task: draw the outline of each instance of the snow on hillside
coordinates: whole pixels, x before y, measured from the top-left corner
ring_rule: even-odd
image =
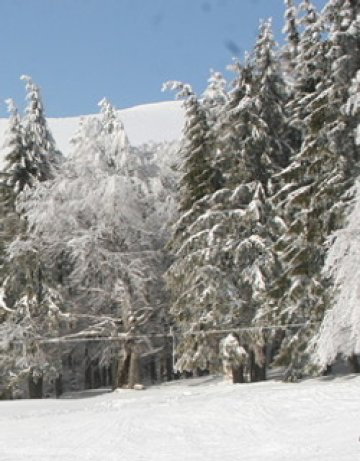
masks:
[[[184,112],[180,101],[176,101],[164,102],[137,106],[119,111],[119,115],[124,124],[126,132],[131,144],[137,146],[151,141],[157,143],[176,140],[180,138],[183,124]],[[71,146],[69,141],[76,131],[78,127],[81,117],[57,118],[49,118],[48,121],[58,147],[65,155],[69,153]],[[0,119],[0,145],[4,137],[4,133],[7,126],[7,119]]]
[[[310,380],[297,384],[289,384],[273,381],[241,385],[232,385],[211,377],[169,383],[143,391],[120,390],[91,398],[74,399],[5,401],[0,403],[0,461],[116,461],[120,460],[139,461],[218,461],[222,460],[269,461],[353,461],[360,458],[360,377],[348,376],[343,378]]]

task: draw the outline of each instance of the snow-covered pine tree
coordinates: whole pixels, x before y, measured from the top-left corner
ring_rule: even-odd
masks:
[[[178,90],[177,99],[184,98],[185,116],[185,124],[183,142],[179,153],[181,164],[179,168],[181,172],[179,200],[179,210],[182,212],[189,210],[195,202],[203,197],[207,194],[219,189],[222,183],[222,178],[221,174],[215,167],[213,161],[214,143],[214,139],[210,131],[205,108],[192,89],[190,85],[175,81],[170,81],[164,84],[163,90]]]
[[[202,101],[203,107],[208,114],[207,119],[208,123],[211,129],[217,122],[224,105],[227,101],[228,97],[227,88],[227,83],[225,79],[221,73],[211,70],[210,76],[208,80],[208,85],[202,96]]]
[[[298,68],[314,69],[311,78],[298,71],[297,75],[293,120],[302,131],[302,143],[299,153],[293,157],[291,165],[280,174],[284,185],[278,196],[281,211],[289,231],[279,240],[277,247],[284,265],[284,275],[274,290],[273,318],[276,323],[293,324],[303,324],[303,328],[288,331],[278,358],[281,362],[289,365],[286,375],[291,380],[301,375],[309,360],[307,348],[309,341],[315,333],[329,303],[327,285],[321,274],[325,252],[325,242],[330,233],[341,226],[349,197],[347,193],[353,182],[357,169],[356,163],[357,155],[354,139],[354,122],[347,117],[345,107],[349,86],[357,68],[358,53],[354,41],[358,28],[356,18],[351,22],[347,21],[349,2],[330,2],[323,15],[316,18],[311,2],[303,2],[306,8],[308,21],[301,37]],[[322,39],[321,31],[328,32]]]
[[[360,197],[360,185],[357,181],[356,188],[355,204],[349,216],[345,227],[333,233],[329,241],[330,248],[326,256],[324,271],[325,275],[332,278],[334,290],[331,308],[326,311],[320,330],[313,340],[314,353],[311,360],[321,370],[325,370],[327,366],[331,366],[338,356],[348,359],[354,371],[360,372],[359,366],[356,361],[356,354],[360,354],[360,321],[359,298],[359,258],[360,254],[359,249],[360,234],[359,229]]]
[[[324,370],[334,362],[338,356],[348,359],[351,365],[352,371],[359,372],[360,370],[356,355],[360,353],[359,334],[359,320],[358,297],[359,291],[357,270],[359,253],[358,249],[359,237],[358,227],[360,196],[360,185],[358,177],[354,189],[350,195],[354,197],[351,209],[347,211],[348,215],[345,224],[341,229],[334,232],[328,239],[328,248],[323,271],[326,276],[331,278],[333,295],[331,299],[330,307],[326,312],[318,334],[313,338],[312,345],[314,350],[312,361],[320,370]],[[358,71],[350,87],[348,100],[345,111],[348,116],[352,116],[357,124],[354,135],[356,145],[360,146],[360,140],[358,135],[360,124],[359,116],[360,112],[359,96],[360,92],[360,71]]]
[[[324,309],[324,290],[320,274],[323,252],[322,246],[323,241],[318,232],[310,229],[317,223],[312,217],[313,206],[320,205],[313,202],[312,197],[318,185],[322,164],[326,157],[327,143],[318,137],[322,122],[320,117],[325,115],[327,100],[319,97],[329,77],[326,55],[326,46],[321,37],[322,26],[312,4],[305,0],[299,8],[305,9],[304,29],[301,34],[294,78],[294,94],[289,104],[292,124],[302,132],[301,145],[298,152],[293,157],[290,166],[280,173],[279,178],[282,188],[278,193],[276,199],[278,212],[287,225],[287,231],[278,239],[275,248],[279,255],[283,270],[282,275],[274,281],[272,288],[269,292],[267,306],[268,314],[267,321],[277,325],[285,324],[285,336],[276,362],[286,366],[285,379],[294,380],[302,375],[302,371],[308,360],[305,351],[311,328],[310,324],[319,320],[315,314]],[[302,328],[291,328],[293,324],[304,324]],[[316,128],[315,119],[320,123]],[[314,123],[310,129],[311,119]]]
[[[303,0],[298,7],[299,40],[297,48],[297,53],[294,59],[294,67],[292,75],[292,81],[291,90],[292,96],[288,104],[288,109],[291,120],[291,124],[301,131],[303,130],[305,117],[309,114],[309,100],[311,100],[316,92],[317,86],[322,83],[325,75],[328,75],[328,60],[323,58],[327,54],[328,42],[322,39],[322,35],[324,31],[324,27],[320,19],[316,8],[310,0]],[[296,147],[300,148],[300,145]]]
[[[231,92],[213,132],[218,133],[216,156],[214,160],[223,173],[226,187],[207,194],[182,215],[176,225],[176,229],[182,229],[182,245],[176,248],[175,260],[168,272],[168,281],[174,296],[172,312],[177,320],[180,336],[178,351],[178,367],[183,370],[212,369],[219,367],[219,343],[223,330],[236,330],[250,325],[259,306],[261,296],[276,267],[276,259],[271,249],[270,227],[276,225],[268,198],[271,188],[271,178],[286,162],[289,155],[289,147],[281,139],[284,129],[283,106],[285,102],[283,86],[272,49],[273,45],[269,22],[262,26],[257,52],[257,60],[247,62],[245,67],[236,62],[234,69],[237,73]],[[246,333],[240,340],[255,352],[260,344]],[[279,138],[272,136],[269,127],[273,128],[273,122],[279,132]],[[267,104],[272,108],[272,114],[267,109]]]
[[[10,242],[19,231],[20,221],[15,204],[18,193],[33,182],[31,166],[26,155],[26,151],[23,144],[23,131],[20,117],[13,101],[9,99],[7,103],[10,116],[4,144],[5,165],[1,173],[0,190],[0,198],[1,248],[0,252],[1,258],[1,284],[7,276],[5,245]]]
[[[7,153],[5,172],[7,176],[7,182],[13,190],[16,199],[22,194],[26,194],[30,188],[34,188],[40,182],[50,179],[53,175],[62,157],[60,152],[56,148],[54,140],[46,122],[42,100],[39,89],[27,75],[20,78],[26,82],[27,99],[28,103],[23,120],[17,134],[17,150]],[[39,263],[38,253],[31,250],[25,254],[18,253],[17,259],[9,261],[8,266],[9,272],[5,289],[6,295],[12,305],[25,295],[25,292],[30,290],[41,302],[43,278],[43,271]],[[26,225],[26,221],[22,220],[23,225],[19,235],[13,235],[20,240],[26,240],[29,230]],[[17,207],[17,212],[21,219],[21,208]]]
[[[264,135],[261,140],[262,146],[261,163],[262,161],[264,173],[261,174],[256,178],[261,180],[269,196],[275,193],[276,188],[274,182],[275,174],[288,165],[294,142],[293,137],[297,134],[289,128],[288,115],[285,108],[288,100],[288,95],[286,89],[286,85],[282,75],[281,68],[272,31],[272,22],[270,18],[269,20],[261,22],[258,38],[254,51],[254,83],[252,91],[256,107],[258,111],[259,117],[266,128]]]
[[[220,153],[217,160],[222,169],[228,187],[235,187],[239,184],[258,179],[267,193],[271,193],[272,185],[270,179],[287,164],[291,150],[288,140],[288,129],[284,107],[287,101],[284,81],[281,74],[280,64],[275,49],[275,44],[271,28],[271,20],[261,22],[258,36],[253,55],[248,56],[244,67],[237,62],[231,67],[238,74],[233,83],[233,89],[218,124]]]
[[[3,173],[2,193],[5,189],[7,197],[3,217],[3,229],[10,227],[12,235],[8,232],[6,244],[10,248],[15,244],[17,248],[16,256],[11,250],[3,260],[2,298],[11,312],[2,326],[2,335],[9,331],[9,336],[3,336],[6,340],[1,354],[3,371],[6,383],[11,386],[16,386],[22,378],[28,377],[30,396],[41,396],[42,386],[37,387],[36,382],[42,383],[45,370],[49,379],[48,354],[43,352],[36,340],[36,336],[56,336],[58,331],[55,324],[59,324],[61,315],[57,303],[61,302],[59,295],[47,286],[44,277],[44,272],[40,259],[40,247],[36,241],[32,247],[27,244],[30,231],[18,199],[52,176],[54,168],[60,155],[56,150],[54,142],[45,120],[41,98],[38,89],[29,78],[25,77],[27,82],[28,104],[24,121],[19,117],[12,101],[8,101],[10,116],[8,136],[5,146],[5,167]],[[18,357],[21,348],[22,360]]]
[[[4,150],[5,165],[2,172],[2,183],[12,194],[13,199],[11,207],[15,210],[15,200],[17,195],[27,187],[31,187],[34,181],[34,167],[29,156],[24,144],[24,131],[22,122],[14,102],[11,98],[6,101],[8,108],[9,116],[9,120],[3,148]]]
[[[122,122],[117,115],[115,109],[109,101],[105,97],[99,102],[100,112],[102,118],[101,122],[103,127],[104,137],[103,142],[107,145],[104,145],[104,149],[109,165],[120,172],[122,168],[124,168],[125,164],[129,162],[129,155],[130,145]],[[110,145],[106,144],[110,142]]]
[[[208,252],[213,244],[208,234],[214,222],[215,213],[211,209],[221,197],[215,198],[213,204],[208,202],[208,198],[213,198],[221,187],[222,176],[215,166],[215,141],[207,119],[209,113],[193,92],[190,86],[177,82],[169,82],[165,87],[179,90],[178,97],[185,99],[186,120],[183,139],[180,151],[180,165],[179,218],[173,226],[173,234],[169,244],[174,260],[167,273],[167,282],[171,292],[172,301],[170,310],[175,323],[179,339],[177,351],[177,367],[181,370],[193,371],[218,367],[220,361],[217,351],[218,337],[214,340],[201,330],[211,329],[217,322],[216,306],[226,311],[230,304],[237,304],[233,282],[227,277],[219,263],[215,263],[212,256]],[[232,194],[229,190],[228,197]]]
[[[286,38],[286,44],[283,48],[281,58],[283,67],[287,76],[288,76],[291,81],[293,77],[292,75],[295,65],[295,60],[298,52],[299,38],[299,34],[297,18],[297,12],[296,7],[293,0],[284,0],[285,5],[284,22],[283,32]]]
[[[259,321],[264,311],[265,299],[270,285],[280,269],[276,255],[272,248],[273,241],[284,231],[284,224],[273,209],[272,198],[279,186],[276,176],[288,163],[292,151],[293,133],[289,126],[285,108],[288,99],[272,32],[270,19],[260,24],[259,34],[251,62],[252,68],[251,77],[247,76],[245,96],[239,103],[238,116],[232,127],[229,123],[230,131],[237,126],[242,128],[238,136],[228,136],[225,129],[224,148],[227,149],[227,139],[235,139],[238,144],[239,168],[243,175],[241,183],[251,185],[255,193],[248,205],[250,211],[256,203],[257,217],[248,228],[241,227],[237,237],[239,248],[248,246],[249,250],[248,258],[238,257],[239,285],[250,282],[251,290],[247,299],[243,298],[243,304],[247,306],[247,315],[242,314],[249,324],[253,321],[258,325],[263,325]],[[255,335],[247,341],[253,351],[257,350],[261,335]],[[258,241],[258,245],[250,247],[249,242]],[[240,293],[245,293],[245,289],[240,289]],[[262,355],[257,354],[258,359]]]
[[[241,165],[242,158],[241,151],[245,139],[251,136],[252,129],[259,134],[264,128],[258,118],[256,112],[251,92],[254,84],[253,69],[249,56],[247,56],[244,66],[238,61],[228,67],[235,73],[235,77],[231,85],[232,87],[228,97],[227,102],[219,115],[217,123],[213,130],[217,135],[217,140],[216,163],[224,178],[226,187],[232,189],[248,180],[249,171]],[[251,167],[258,168],[258,162]]]
[[[26,84],[26,93],[27,105],[23,122],[24,132],[24,144],[29,158],[34,169],[34,175],[38,181],[43,181],[52,177],[56,168],[62,160],[62,155],[57,149],[52,135],[48,127],[45,116],[44,109],[39,87],[35,84],[29,76],[25,75],[20,77]]]

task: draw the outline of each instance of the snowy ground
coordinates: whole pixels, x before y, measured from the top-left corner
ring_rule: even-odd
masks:
[[[311,380],[298,384],[288,384],[272,381],[254,384],[232,385],[210,377],[171,383],[141,391],[120,390],[116,392],[84,398],[36,401],[12,401],[0,402],[0,461],[141,461],[255,460],[278,461],[354,461],[360,458],[360,377],[348,376],[334,379]]]

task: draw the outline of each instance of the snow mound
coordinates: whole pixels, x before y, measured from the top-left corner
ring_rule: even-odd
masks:
[[[123,123],[129,140],[132,145],[137,146],[151,142],[158,143],[175,141],[180,138],[184,120],[184,113],[181,102],[177,101],[164,102],[137,106],[130,108],[119,110],[119,116]],[[71,148],[70,140],[78,128],[81,116],[77,117],[59,118],[48,118],[49,126],[56,141],[58,148],[66,155],[70,152]],[[7,125],[7,119],[0,119],[0,146],[3,141],[5,132]],[[82,117],[90,117],[86,115]]]

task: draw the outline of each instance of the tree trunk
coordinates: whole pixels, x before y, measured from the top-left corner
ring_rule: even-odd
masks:
[[[61,374],[56,378],[55,383],[55,390],[56,398],[59,398],[63,392],[63,385],[62,376]]]
[[[84,363],[85,367],[84,378],[85,384],[85,389],[91,389],[92,387],[92,377],[91,362],[88,354],[88,350],[86,348],[85,350],[85,356]]]
[[[131,352],[127,350],[124,360],[119,364],[117,372],[117,376],[115,382],[115,388],[120,388],[125,387],[128,383],[129,376],[129,372],[131,356]]]
[[[249,352],[249,358],[250,376],[250,382],[255,382],[256,380],[255,361],[255,355],[253,351],[251,349]]]
[[[332,371],[332,367],[331,365],[327,365],[326,369],[323,370],[322,375],[322,376],[326,376],[330,375]]]
[[[42,280],[43,278],[41,266],[39,265],[37,272],[37,294],[37,301],[39,305],[42,301],[43,295],[43,284]]]
[[[129,369],[129,378],[128,387],[132,389],[133,388],[135,384],[139,384],[140,382],[140,356],[138,352],[135,346],[131,352],[130,364]]]
[[[29,398],[32,399],[42,399],[43,395],[43,376],[38,377],[34,378],[34,373],[32,369],[31,369],[28,376],[28,382]]]
[[[349,357],[348,358],[348,362],[352,373],[360,373],[360,366],[357,355],[354,354]]]
[[[250,372],[251,382],[265,381],[266,379],[266,362],[262,365],[261,366],[256,363],[255,358],[255,353],[251,349],[250,354]]]
[[[243,383],[245,382],[244,377],[244,366],[242,365],[238,366],[233,366],[232,369],[232,379],[234,384],[239,383]]]

